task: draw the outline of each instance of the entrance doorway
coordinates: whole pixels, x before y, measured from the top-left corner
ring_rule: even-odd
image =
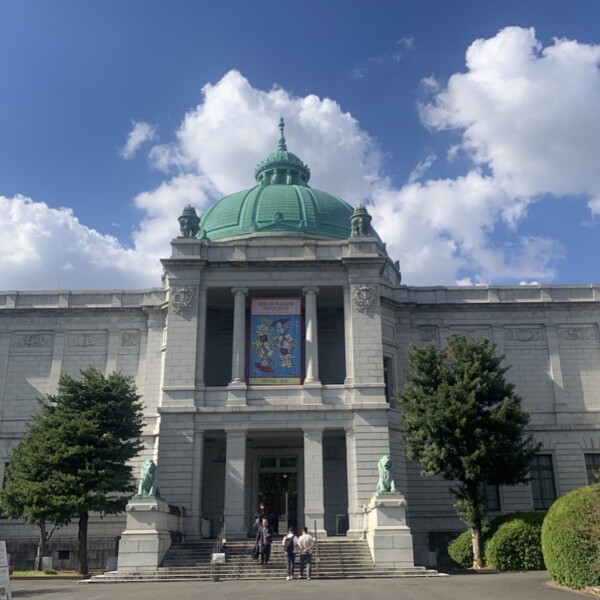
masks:
[[[258,487],[258,501],[265,504],[270,523],[276,533],[282,535],[286,533],[289,526],[297,530],[298,480],[296,457],[285,457],[262,457],[259,462]]]

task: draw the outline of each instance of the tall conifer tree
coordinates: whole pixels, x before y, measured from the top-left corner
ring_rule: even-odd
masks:
[[[409,350],[409,367],[406,386],[398,397],[402,413],[403,434],[409,458],[416,460],[420,463],[423,475],[440,475],[456,484],[452,489],[458,514],[471,530],[475,569],[482,567],[481,529],[482,521],[486,515],[485,485],[510,485],[528,481],[530,463],[539,447],[525,431],[530,416],[521,407],[521,400],[504,376],[509,367],[501,367],[503,356],[497,356],[495,346],[486,339],[478,339],[461,336],[448,336],[446,347],[439,349],[432,345],[420,347],[411,346]]]
[[[38,524],[48,521],[57,525],[65,524],[78,517],[79,531],[79,573],[88,575],[87,536],[89,513],[116,514],[124,510],[129,497],[135,490],[130,462],[141,450],[142,406],[132,379],[116,372],[106,377],[96,369],[88,368],[77,380],[67,375],[61,376],[57,394],[49,397],[27,434],[13,454],[7,473],[7,484],[0,497],[0,505],[10,514]]]

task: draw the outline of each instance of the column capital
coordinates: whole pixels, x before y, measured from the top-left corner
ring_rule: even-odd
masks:
[[[235,288],[231,288],[231,293],[235,296],[241,294],[243,294],[245,297],[248,293],[248,288],[236,287]]]
[[[304,287],[303,286],[302,291],[304,295],[312,294],[317,295],[319,291],[319,287],[313,286],[307,286],[309,287]]]

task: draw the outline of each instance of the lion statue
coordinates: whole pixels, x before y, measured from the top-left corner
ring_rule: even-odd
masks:
[[[389,456],[383,456],[378,462],[379,478],[376,489],[377,493],[384,492],[396,492],[393,463],[391,457]]]
[[[140,480],[139,482],[137,496],[140,497],[157,497],[159,494],[156,484],[156,475],[157,467],[153,460],[148,459],[143,462],[141,467]]]

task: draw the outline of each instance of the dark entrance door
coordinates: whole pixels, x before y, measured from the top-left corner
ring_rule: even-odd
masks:
[[[293,527],[297,531],[297,473],[293,472],[261,472],[259,475],[259,502],[264,502],[269,516],[269,520],[275,532],[279,534],[285,534],[288,527]]]

